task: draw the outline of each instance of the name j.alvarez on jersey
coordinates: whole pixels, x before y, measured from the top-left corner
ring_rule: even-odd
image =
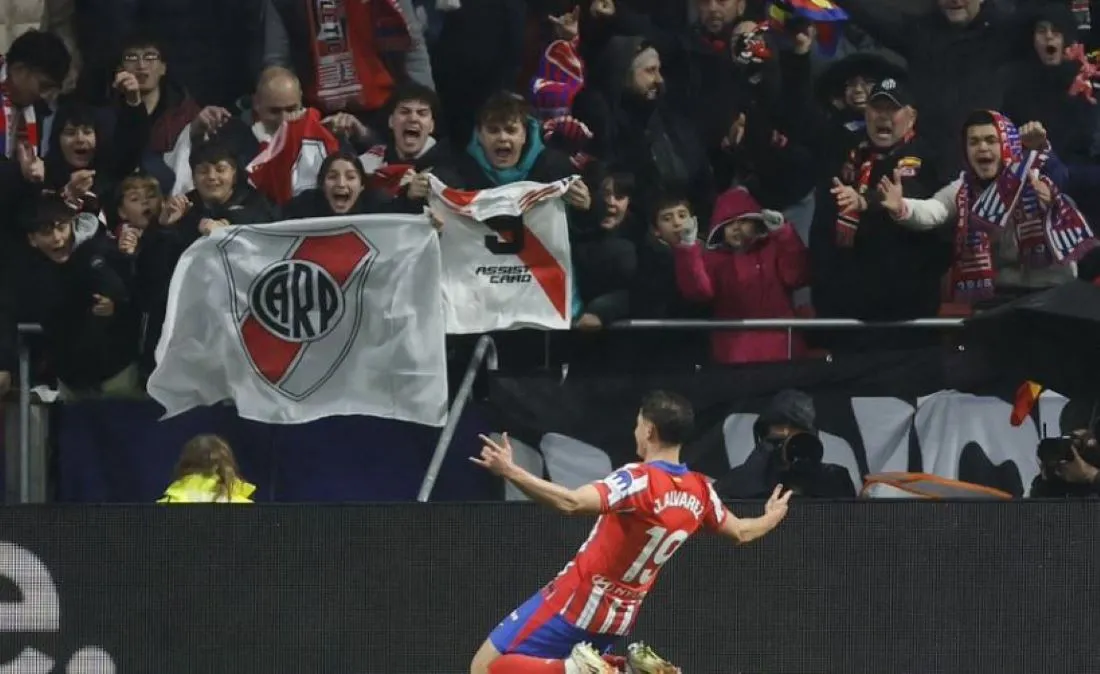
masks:
[[[529,267],[525,265],[515,265],[513,266],[478,266],[475,270],[475,274],[480,277],[488,277],[489,284],[506,284],[529,283],[533,280]]]
[[[697,520],[702,518],[704,514],[704,506],[696,496],[688,492],[678,491],[670,491],[661,496],[654,504],[654,513],[659,514],[667,508],[677,507],[687,509],[694,515]]]

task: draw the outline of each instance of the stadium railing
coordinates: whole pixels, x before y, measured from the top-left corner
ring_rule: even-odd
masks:
[[[760,319],[738,320],[625,320],[610,325],[613,330],[786,330],[788,337],[788,355],[793,334],[797,330],[959,329],[964,325],[964,320],[949,317],[896,322],[867,322],[851,319]],[[19,324],[18,354],[17,461],[8,461],[8,467],[17,462],[17,503],[32,503],[32,494],[43,494],[45,489],[32,486],[32,466],[45,464],[44,456],[46,448],[43,432],[40,441],[32,444],[31,379],[30,349],[24,336],[42,333],[41,326],[34,324]],[[491,370],[496,369],[497,357],[495,345],[490,335],[483,335],[478,341],[451,406],[447,423],[443,429],[421,486],[418,501],[427,501],[451,443],[458,421],[472,394],[474,381],[483,363]]]

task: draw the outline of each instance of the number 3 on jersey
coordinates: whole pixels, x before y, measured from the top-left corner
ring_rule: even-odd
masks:
[[[483,223],[497,234],[486,236],[484,240],[486,248],[495,255],[517,255],[523,251],[524,247],[525,224],[521,216],[499,216],[486,219]]]
[[[653,526],[646,532],[649,539],[637,558],[623,575],[622,581],[628,583],[646,584],[652,579],[654,575],[672,556],[686,540],[690,536],[687,531],[680,530],[668,531],[665,527]]]

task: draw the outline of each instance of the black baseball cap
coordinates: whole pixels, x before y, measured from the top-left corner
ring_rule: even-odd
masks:
[[[914,106],[914,100],[909,89],[905,85],[903,81],[892,77],[888,77],[879,81],[874,85],[868,98],[869,103],[879,98],[885,98],[891,101],[899,107]]]

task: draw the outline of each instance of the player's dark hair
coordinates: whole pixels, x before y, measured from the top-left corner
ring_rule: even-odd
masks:
[[[640,415],[654,425],[660,441],[667,445],[684,445],[694,430],[694,415],[691,403],[684,397],[675,393],[659,390],[648,393],[641,403]]]
[[[12,65],[19,64],[34,72],[42,73],[59,86],[68,75],[71,63],[71,56],[64,42],[56,34],[35,30],[31,30],[22,34],[12,42],[5,56],[7,63]]]

